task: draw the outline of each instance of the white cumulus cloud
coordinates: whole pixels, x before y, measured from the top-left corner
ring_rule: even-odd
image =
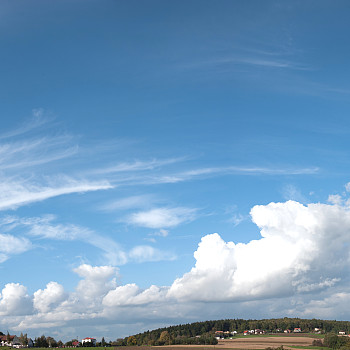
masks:
[[[120,286],[115,289],[110,291],[104,298],[102,302],[104,306],[109,307],[121,306],[130,305],[140,305],[147,304],[153,302],[163,302],[166,295],[166,288],[161,288],[157,286],[153,285],[145,290],[141,290],[135,283],[122,286]]]
[[[118,272],[117,268],[110,266],[92,266],[85,264],[83,264],[73,270],[76,273],[84,279],[79,282],[76,289],[80,297],[84,299],[99,298],[106,294],[108,291],[116,286],[116,277]]]
[[[182,299],[214,301],[234,301],[286,296],[301,292],[326,288],[340,282],[344,277],[350,265],[350,257],[347,247],[350,242],[350,211],[337,205],[329,205],[317,203],[306,206],[294,201],[290,201],[283,203],[271,203],[265,206],[255,206],[251,211],[252,220],[261,230],[261,239],[243,243],[224,242],[218,234],[213,234],[203,237],[195,254],[196,263],[192,270],[182,277],[175,280],[169,291],[169,296]]]
[[[35,308],[41,312],[49,312],[50,308],[56,306],[65,299],[66,296],[64,290],[63,286],[55,282],[49,282],[44,290],[40,289],[34,293],[33,303]]]
[[[24,315],[31,314],[33,310],[32,300],[28,294],[26,287],[18,283],[8,283],[2,290],[0,297],[0,315],[3,316]]]

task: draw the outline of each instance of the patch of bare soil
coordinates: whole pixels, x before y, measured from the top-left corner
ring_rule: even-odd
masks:
[[[312,346],[313,339],[309,337],[251,337],[247,336],[247,338],[241,338],[229,340],[224,340],[220,341],[216,347],[224,349],[264,349],[268,347],[276,348],[282,345],[286,348],[289,346]]]
[[[219,341],[218,345],[186,345],[177,345],[157,347],[151,347],[158,350],[162,348],[169,350],[188,350],[191,348],[198,350],[210,350],[217,349],[215,350],[226,349],[247,349],[245,350],[254,349],[264,349],[268,347],[276,348],[282,345],[286,349],[291,349],[290,346],[311,346],[314,339],[310,337],[304,337],[300,336],[296,337],[285,336],[277,337],[251,337],[247,336],[246,338],[228,339]],[[297,350],[294,347],[293,350]]]

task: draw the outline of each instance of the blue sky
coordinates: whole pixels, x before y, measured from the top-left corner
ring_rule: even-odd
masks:
[[[350,314],[341,306],[350,301],[349,256],[350,231],[349,122],[349,4],[345,1],[94,1],[12,1],[0,2],[1,81],[0,184],[0,330],[37,336],[44,334],[63,340],[88,336],[109,340],[166,325],[212,319],[298,316],[350,320]]]

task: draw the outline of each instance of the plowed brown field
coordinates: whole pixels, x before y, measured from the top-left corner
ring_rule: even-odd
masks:
[[[287,336],[273,337],[251,337],[247,336],[246,338],[242,338],[222,340],[216,345],[205,345],[207,346],[199,345],[189,345],[187,346],[183,345],[173,346],[151,347],[153,348],[168,350],[189,350],[189,348],[200,350],[210,350],[214,349],[218,350],[223,349],[241,349],[245,350],[256,349],[264,349],[268,347],[276,348],[282,345],[286,349],[291,349],[290,346],[300,347],[307,346],[311,346],[314,339],[315,338],[298,336],[296,337]]]
[[[231,340],[227,340],[219,341],[218,345],[216,345],[217,348],[230,349],[264,349],[268,347],[278,347],[282,345],[286,348],[289,346],[311,346],[314,339],[309,337],[248,337],[246,338],[240,338]]]

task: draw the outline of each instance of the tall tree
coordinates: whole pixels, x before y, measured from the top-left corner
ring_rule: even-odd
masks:
[[[162,331],[159,338],[159,342],[162,344],[169,344],[170,346],[170,336],[168,331],[166,330],[164,331]]]

